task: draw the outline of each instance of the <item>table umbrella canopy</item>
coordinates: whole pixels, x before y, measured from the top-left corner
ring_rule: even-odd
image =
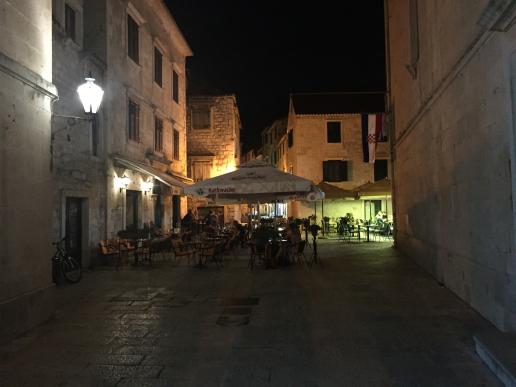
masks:
[[[191,195],[219,199],[223,201],[231,201],[243,203],[247,202],[250,203],[258,201],[264,202],[278,200],[320,200],[324,198],[324,193],[314,185],[312,181],[287,173],[283,172],[260,160],[253,160],[242,165],[235,171],[199,182],[184,189],[185,193]]]
[[[325,193],[325,200],[340,199],[356,199],[357,195],[354,191],[346,190],[342,189],[331,184],[325,182],[321,182],[316,186]]]
[[[354,191],[359,197],[368,196],[388,196],[392,195],[391,181],[387,178],[374,182],[370,182],[360,186],[354,189]]]

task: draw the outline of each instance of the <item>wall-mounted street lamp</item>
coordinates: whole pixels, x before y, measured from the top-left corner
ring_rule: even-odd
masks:
[[[120,193],[122,193],[123,189],[127,189],[130,183],[131,183],[131,179],[127,176],[125,174],[119,179],[120,183]]]
[[[88,78],[85,78],[86,82],[77,88],[77,92],[86,113],[96,114],[98,110],[102,101],[104,92],[102,88],[94,83],[95,79],[91,77],[91,73]]]
[[[144,192],[144,195],[148,195],[146,194],[152,192],[154,186],[154,182],[151,180],[149,181],[145,181],[141,183],[141,187],[143,192]]]
[[[77,92],[80,100],[83,106],[85,113],[88,114],[88,117],[82,117],[72,116],[53,114],[54,117],[68,118],[72,119],[85,120],[93,120],[102,102],[104,92],[102,88],[96,84],[90,73],[88,77],[84,79],[86,82],[82,84],[77,88]]]
[[[85,117],[72,116],[66,115],[52,114],[52,118],[59,117],[74,120],[94,121],[96,117],[96,114],[102,102],[104,92],[102,88],[94,83],[95,79],[93,79],[90,72],[89,77],[85,78],[86,82],[81,85],[76,89],[85,112],[89,116]],[[51,152],[51,163],[50,168],[53,169],[53,143],[55,139],[55,135],[59,132],[69,128],[65,127],[59,130],[53,131],[51,135],[50,154]]]

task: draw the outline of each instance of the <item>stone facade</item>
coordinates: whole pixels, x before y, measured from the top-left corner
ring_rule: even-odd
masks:
[[[104,87],[105,63],[86,49],[90,44],[90,35],[84,35],[83,22],[92,23],[83,17],[90,4],[81,0],[53,0],[53,41],[52,47],[54,83],[59,90],[60,98],[53,104],[52,137],[52,167],[54,179],[52,230],[53,240],[59,240],[68,235],[67,246],[70,252],[81,260],[83,266],[88,267],[98,250],[98,242],[106,236],[105,222],[106,216],[106,174],[105,170],[106,150],[102,135],[106,130],[105,115],[101,109],[94,122],[87,120],[76,90],[78,86],[84,82],[84,78],[90,74],[96,78],[96,83]],[[70,7],[75,16],[74,31],[66,30],[65,7]],[[73,204],[74,199],[80,211],[76,218],[72,218]],[[61,116],[85,117],[85,119],[74,119]],[[69,220],[76,220],[80,225],[71,225]],[[79,234],[75,228],[80,228]]]
[[[340,188],[347,190],[352,190],[369,182],[374,182],[374,164],[363,162],[361,115],[356,113],[341,113],[346,107],[340,108],[338,113],[307,114],[297,111],[291,97],[290,110],[288,117],[287,132],[278,141],[277,149],[279,154],[277,167],[282,170],[312,180],[316,185],[323,181],[323,162],[330,160],[347,160],[347,180],[330,183]],[[356,218],[363,219],[370,216],[364,200],[339,200],[332,203],[327,201],[325,211],[325,216],[334,217],[344,216],[349,211]],[[321,203],[292,202],[288,209],[289,216],[305,218],[321,210]],[[340,122],[340,141],[332,143],[328,142],[327,131],[328,122]],[[377,143],[376,160],[389,160],[389,141]],[[373,197],[368,199],[381,201],[382,210],[389,213],[392,206],[391,200],[384,197]],[[289,135],[291,140],[289,145]]]
[[[132,1],[112,0],[54,0],[54,59],[56,63],[55,74],[59,89],[63,91],[63,97],[56,105],[56,112],[63,115],[81,116],[81,106],[76,95],[76,87],[90,71],[105,91],[104,99],[95,122],[55,117],[53,123],[54,138],[53,151],[55,181],[54,234],[62,237],[70,234],[68,204],[71,199],[80,201],[82,252],[82,266],[88,265],[97,254],[99,240],[116,237],[118,231],[131,227],[140,228],[151,221],[166,231],[176,226],[186,211],[186,198],[181,196],[181,185],[189,180],[186,176],[186,92],[185,69],[186,57],[193,54],[163,0],[136,0]],[[67,27],[67,12],[74,14],[74,33]],[[129,178],[128,184],[123,183],[122,177]]]
[[[52,82],[52,58],[51,54],[52,34],[51,0],[27,0],[12,1],[0,0],[0,205],[0,341],[4,341],[40,323],[51,316],[54,310],[54,288],[51,276],[51,262],[52,250],[50,228],[52,197],[52,178],[50,170],[51,106],[58,94]]]
[[[187,134],[188,161],[189,175],[194,181],[199,181],[233,171],[240,163],[240,131],[242,127],[235,95],[219,95],[217,96],[189,96],[188,101]],[[229,223],[233,218],[240,219],[240,213],[239,206],[224,206],[225,221]],[[213,206],[209,204],[198,200],[196,206]]]
[[[513,25],[516,15],[512,1],[474,1],[432,2],[408,0],[386,1],[387,35],[391,94],[390,103],[394,116],[394,185],[397,244],[400,250],[412,257],[422,266],[499,328],[508,331],[516,331],[516,280],[514,183],[516,179],[515,135],[516,29]]]
[[[101,55],[100,47],[106,47],[105,60],[107,64],[106,81],[105,111],[109,112],[106,124],[109,128],[106,140],[110,155],[116,154],[148,165],[157,170],[186,181],[187,158],[186,153],[186,88],[185,69],[186,57],[193,54],[163,0],[137,0],[130,2],[118,0],[103,1],[107,23],[105,41],[99,45],[98,54]],[[179,198],[179,187],[166,187],[156,180],[155,185],[160,185],[161,193],[157,195],[146,195],[141,184],[150,177],[140,172],[115,165],[110,158],[108,162],[107,181],[107,223],[108,237],[127,226],[127,197],[123,192],[130,190],[136,192],[138,205],[138,226],[155,219],[157,209],[161,207],[161,228],[171,229],[186,212],[186,197]],[[128,36],[128,15],[138,24],[138,61],[133,60],[128,54],[128,40],[119,38]],[[129,138],[129,100],[139,106],[139,137],[135,140]],[[154,79],[156,48],[162,55],[162,86],[158,85]],[[155,150],[155,118],[162,120],[162,150]],[[124,174],[132,179],[130,185],[120,194],[119,180]],[[172,98],[173,83],[173,71],[178,75],[178,102]],[[174,195],[182,204],[173,212]],[[174,130],[178,134],[175,143]]]
[[[287,121],[287,117],[280,119],[276,120],[268,127],[263,130],[261,134],[262,140],[262,145],[261,149],[263,156],[263,160],[269,163],[274,166],[278,166],[279,154],[279,139],[286,133]]]

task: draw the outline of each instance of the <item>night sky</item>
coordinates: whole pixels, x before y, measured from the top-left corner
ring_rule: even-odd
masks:
[[[312,3],[311,7],[303,6],[301,1],[271,0],[253,1],[231,0],[166,0],[174,17],[194,52],[194,56],[187,60],[189,93],[236,93],[243,125],[242,138],[245,150],[259,146],[259,133],[275,119],[288,114],[289,93],[303,92],[348,91],[385,91],[385,69],[383,0],[344,1],[340,2],[321,0]]]

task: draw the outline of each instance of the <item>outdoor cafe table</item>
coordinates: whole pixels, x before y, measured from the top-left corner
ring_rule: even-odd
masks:
[[[280,251],[282,255],[278,256],[280,265],[288,264],[289,260],[288,253],[288,249],[287,247],[290,242],[286,239],[269,239],[267,242],[265,254],[266,258],[269,268],[273,258],[274,260]]]

